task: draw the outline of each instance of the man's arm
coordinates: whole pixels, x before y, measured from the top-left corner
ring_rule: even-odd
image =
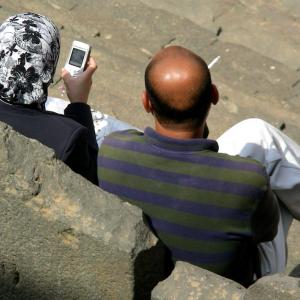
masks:
[[[251,223],[252,230],[255,242],[257,243],[269,241],[273,240],[277,233],[278,226],[279,220],[279,208],[277,200],[274,194],[269,185],[266,188],[266,190],[264,198],[260,200],[252,216]]]

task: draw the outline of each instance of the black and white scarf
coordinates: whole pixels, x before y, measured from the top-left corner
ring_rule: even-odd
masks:
[[[23,13],[10,17],[0,25],[0,99],[11,104],[28,104],[36,103],[42,107],[47,99],[47,92],[49,84],[52,82],[60,52],[60,39],[59,32],[55,24],[49,18],[33,13]]]

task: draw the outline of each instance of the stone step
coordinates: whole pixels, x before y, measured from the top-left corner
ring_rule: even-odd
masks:
[[[300,109],[299,99],[300,89],[298,66],[291,67],[289,63],[278,58],[269,48],[284,53],[298,62],[290,49],[299,47],[297,40],[290,39],[285,47],[274,42],[287,38],[286,27],[298,33],[297,18],[291,14],[288,6],[264,4],[260,1],[255,1],[256,5],[233,1],[197,1],[190,0],[184,3],[177,1],[155,1],[137,0],[109,1],[87,0],[83,1],[67,0],[62,2],[57,0],[49,1],[29,0],[31,1],[5,4],[13,11],[19,4],[23,10],[37,9],[40,13],[50,15],[62,29],[62,50],[58,69],[63,66],[71,43],[73,39],[85,40],[93,45],[93,53],[100,67],[95,75],[91,103],[94,107],[142,128],[152,123],[151,119],[144,113],[139,100],[140,94],[143,89],[143,75],[144,69],[152,54],[168,44],[178,44],[189,48],[203,56],[208,62],[218,55],[222,56],[221,62],[211,70],[215,82],[219,87],[222,98],[228,100],[219,104],[211,116],[211,131],[216,136],[233,124],[247,117],[262,117],[277,126],[285,122],[287,128],[286,132],[300,142],[298,131],[300,124],[298,116]],[[61,96],[57,85],[51,91],[52,96]],[[275,27],[270,25],[276,16],[280,16]],[[223,107],[229,107],[229,112],[225,117]],[[271,43],[265,36],[277,37]],[[263,18],[268,18],[267,24],[262,27]],[[218,25],[223,30],[217,37]],[[219,123],[220,118],[229,121]],[[279,25],[284,22],[281,31]],[[245,32],[246,25],[250,29]],[[59,70],[55,78],[59,78]]]
[[[205,0],[200,2],[196,0],[189,0],[184,2],[181,6],[177,0],[162,1],[156,0],[150,1],[142,0],[142,2],[151,7],[162,9],[188,19],[206,29],[219,34],[220,40],[238,44],[250,49],[263,55],[276,60],[286,65],[292,69],[296,69],[300,67],[298,56],[300,48],[300,42],[298,38],[300,31],[299,21],[300,19],[300,13],[299,2],[295,0],[277,2],[256,0],[252,1],[218,0],[213,1]]]

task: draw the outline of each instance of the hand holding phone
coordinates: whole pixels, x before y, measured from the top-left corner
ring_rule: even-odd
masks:
[[[97,68],[97,64],[93,57],[90,57],[85,70],[81,73],[76,76],[71,76],[70,72],[66,68],[62,69],[62,75],[61,75],[65,85],[67,95],[71,103],[79,102],[83,103],[87,103],[89,94],[92,84],[92,77]]]
[[[82,42],[77,41],[73,41],[72,45],[70,49],[68,57],[64,68],[72,75],[70,76],[75,76],[81,73],[85,70],[87,62],[88,62],[90,54],[91,49],[90,45],[87,44]]]

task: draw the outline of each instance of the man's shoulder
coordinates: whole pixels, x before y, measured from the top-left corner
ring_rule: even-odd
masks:
[[[246,163],[244,164],[250,163],[259,166],[263,167],[262,163],[250,157],[244,157],[237,155],[232,155],[224,153],[216,152],[215,155],[221,159],[225,159],[234,162],[240,162],[241,164]]]
[[[216,157],[221,161],[228,161],[228,164],[231,165],[237,169],[248,171],[255,171],[265,176],[266,175],[266,171],[264,165],[260,162],[250,157],[244,157],[237,155],[231,155],[224,153],[217,152],[212,154]]]
[[[134,129],[128,129],[124,130],[121,130],[115,131],[111,133],[106,137],[110,138],[108,137],[121,136],[126,136],[130,137],[130,136],[134,137],[138,136],[143,137],[144,135],[145,134],[141,131]]]
[[[122,130],[113,132],[108,135],[104,138],[104,140],[103,144],[106,144],[113,140],[117,140],[124,143],[137,142],[143,142],[144,140],[144,133],[135,129],[129,129],[125,130]]]

